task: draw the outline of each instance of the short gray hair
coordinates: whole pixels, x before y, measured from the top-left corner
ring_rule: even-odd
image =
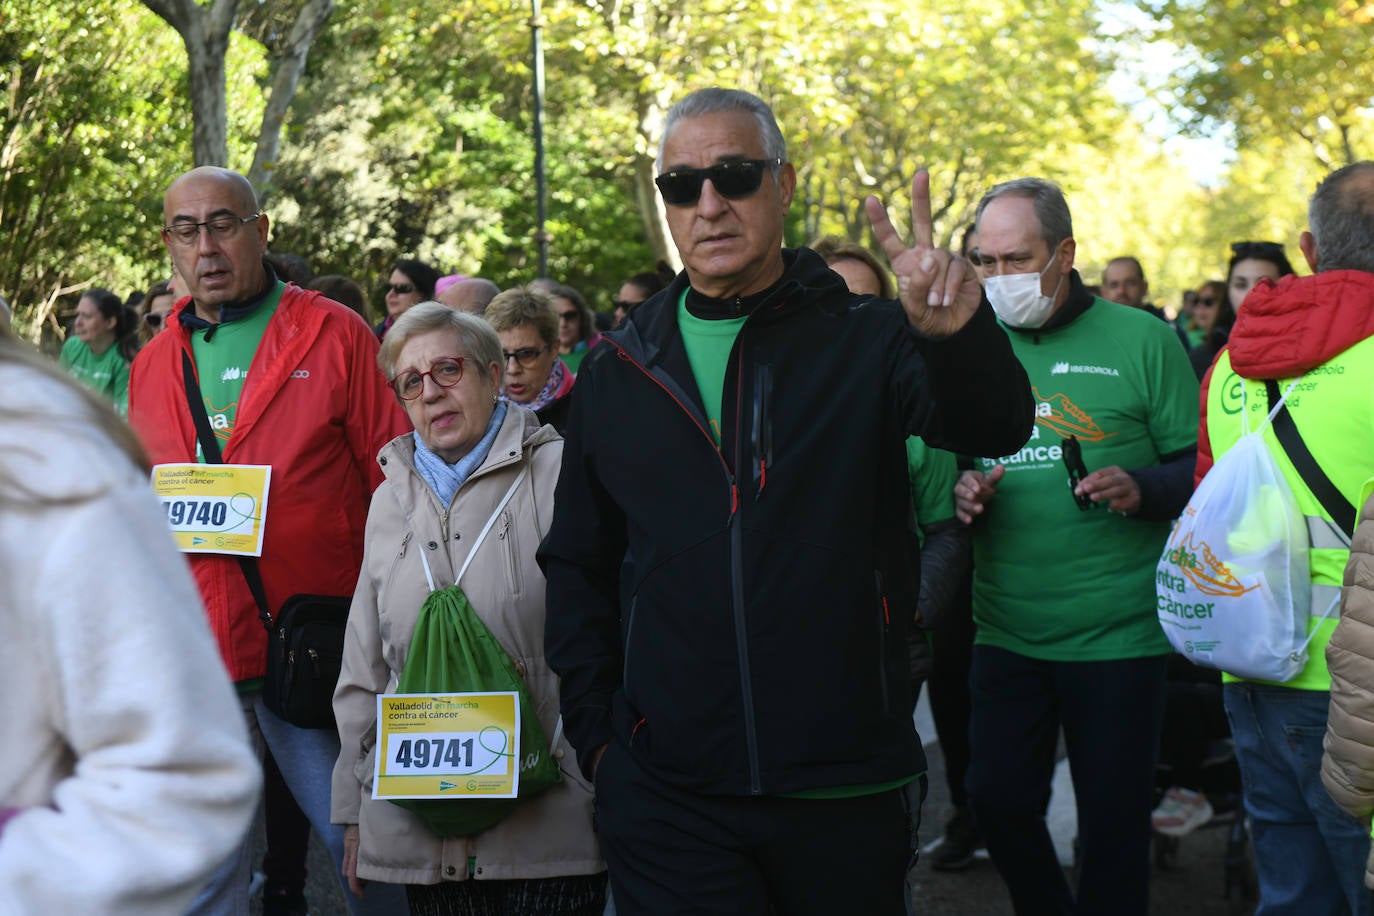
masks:
[[[1309,204],[1308,222],[1317,253],[1316,272],[1345,269],[1374,273],[1374,161],[1359,161],[1330,173],[1318,186]]]
[[[1062,190],[1055,183],[1039,178],[1021,178],[998,184],[986,193],[980,201],[976,210],[975,227],[979,224],[986,208],[993,200],[1005,196],[1025,197],[1031,200],[1039,225],[1040,235],[1052,251],[1064,240],[1073,237],[1071,214]]]
[[[480,366],[482,378],[486,379],[485,367],[493,362],[502,368],[498,379],[498,386],[503,383],[504,369],[503,352],[499,337],[490,325],[480,317],[451,309],[435,301],[426,301],[413,306],[398,317],[385,336],[378,354],[378,363],[388,380],[394,377],[398,357],[405,344],[414,337],[438,330],[453,330],[458,334],[464,350]]]
[[[754,94],[742,90],[713,87],[693,92],[675,104],[667,114],[656,163],[658,170],[663,170],[663,146],[680,120],[711,114],[742,111],[752,115],[758,126],[764,149],[764,158],[788,162],[786,144],[773,112],[766,102]]]

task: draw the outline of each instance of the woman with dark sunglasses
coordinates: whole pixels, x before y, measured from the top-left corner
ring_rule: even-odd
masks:
[[[1200,338],[1198,343],[1189,350],[1190,360],[1197,375],[1201,379],[1219,351],[1226,343],[1236,315],[1229,298],[1227,283],[1219,280],[1206,281],[1198,290],[1192,313],[1193,317],[1192,324]]]
[[[382,339],[398,317],[415,304],[434,299],[436,284],[440,276],[437,270],[424,262],[413,259],[401,259],[395,262],[387,283],[384,287],[386,315],[385,319],[375,327],[378,338]]]
[[[574,288],[565,284],[555,283],[545,286],[552,294],[559,323],[559,354],[568,368],[575,373],[583,360],[601,337],[595,326],[595,315],[583,296]]]
[[[169,281],[162,281],[153,285],[148,291],[140,308],[142,323],[139,329],[140,337],[145,344],[166,326],[167,318],[178,297],[173,292]]]

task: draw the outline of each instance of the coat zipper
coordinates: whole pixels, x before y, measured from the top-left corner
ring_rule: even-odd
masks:
[[[730,493],[730,514],[728,519],[731,547],[731,577],[733,614],[739,663],[750,777],[750,791],[752,795],[762,795],[756,728],[747,647],[747,635],[743,612],[742,551],[742,536],[739,517],[739,494],[736,479],[714,438],[691,411],[667,386],[615,341],[610,341],[616,348],[621,359],[632,364],[663,391],[688,417],[707,441],[725,473]],[[738,409],[736,442],[738,451]],[[628,694],[628,681],[625,685]]]
[[[755,367],[754,375],[755,381],[753,395],[753,413],[751,427],[751,436],[753,471],[755,486],[755,502],[760,499],[766,486],[768,465],[772,463],[772,435],[770,409],[771,405],[771,365],[762,364]]]
[[[890,623],[890,615],[881,571],[875,569],[875,588],[878,599],[878,675],[883,712],[888,712],[891,708],[888,679],[885,665],[887,636]]]
[[[737,489],[730,521],[732,602],[748,759],[751,795],[762,795],[757,728],[753,695],[742,572],[743,562],[742,529],[738,511]],[[743,374],[743,327],[735,339],[738,355],[736,370],[736,428],[735,432],[736,468],[740,465]],[[756,426],[759,421],[757,414],[759,407],[757,390],[755,394]],[[761,491],[756,489],[756,500]],[[764,470],[761,464],[760,477]]]

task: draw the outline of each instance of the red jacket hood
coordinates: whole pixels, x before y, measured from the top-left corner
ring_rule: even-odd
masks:
[[[1241,377],[1264,379],[1293,377],[1327,361],[1367,337],[1374,336],[1374,273],[1352,270],[1333,270],[1306,277],[1292,275],[1282,278],[1277,284],[1264,280],[1251,291],[1244,303],[1228,340],[1232,367]]]

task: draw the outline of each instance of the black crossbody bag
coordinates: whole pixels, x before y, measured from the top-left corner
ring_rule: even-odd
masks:
[[[264,586],[256,558],[238,555],[237,559],[268,634],[264,703],[276,716],[301,728],[335,728],[332,698],[341,670],[343,641],[351,598],[302,594],[289,597],[274,619],[269,610]],[[183,351],[183,373],[188,401],[205,463],[222,464],[222,455],[205,410],[191,357]]]

